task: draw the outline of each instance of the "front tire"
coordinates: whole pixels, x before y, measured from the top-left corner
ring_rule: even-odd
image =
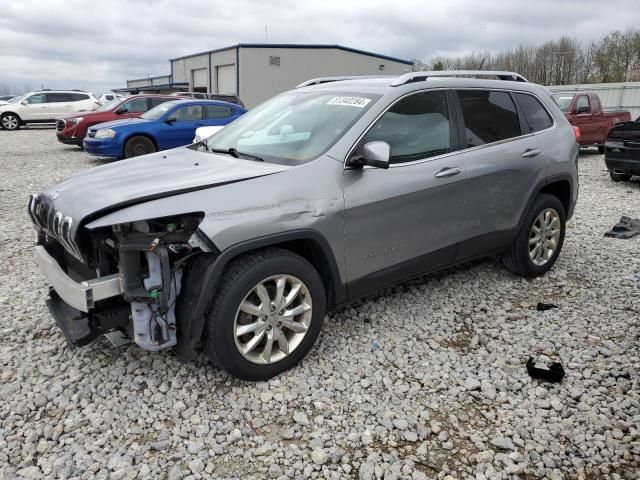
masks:
[[[563,205],[557,197],[547,194],[539,194],[526,214],[519,231],[510,250],[503,257],[503,262],[507,270],[517,275],[528,277],[534,277],[542,275],[551,269],[555,263],[563,245],[566,228],[566,213]]]
[[[307,260],[287,250],[274,248],[246,254],[232,261],[225,270],[207,316],[204,340],[204,350],[214,363],[235,377],[245,380],[266,380],[294,366],[309,352],[319,335],[326,310],[325,288],[320,275]]]
[[[610,177],[612,181],[616,182],[627,181],[631,179],[632,175],[628,174],[620,173],[615,173],[614,171],[610,171]]]
[[[137,156],[145,155],[156,151],[155,145],[153,141],[147,137],[143,136],[135,136],[129,139],[128,139],[125,145],[124,152],[125,158],[129,158]]]
[[[19,129],[21,124],[21,120],[16,114],[10,113],[5,113],[0,119],[0,124],[4,130],[10,130],[10,131]]]

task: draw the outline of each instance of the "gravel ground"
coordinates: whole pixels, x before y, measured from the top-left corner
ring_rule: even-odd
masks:
[[[300,366],[268,382],[250,383],[233,380],[204,361],[182,365],[168,353],[148,353],[132,345],[113,349],[104,339],[82,349],[69,350],[44,304],[47,288],[31,257],[32,232],[25,210],[27,195],[80,170],[102,164],[74,147],[59,145],[51,129],[26,129],[0,133],[1,168],[0,209],[3,227],[0,231],[0,479],[36,478],[296,478],[595,479],[638,478],[640,467],[640,291],[633,275],[640,270],[640,238],[629,240],[608,239],[602,236],[624,214],[640,217],[640,181],[615,184],[609,180],[600,154],[582,154],[580,199],[559,262],[546,277],[529,281],[509,275],[495,259],[477,262],[391,288],[328,317],[318,344]],[[567,374],[561,385],[544,383],[528,378],[524,363],[531,354],[559,355]],[[539,313],[535,307],[539,301],[557,304],[557,308]]]

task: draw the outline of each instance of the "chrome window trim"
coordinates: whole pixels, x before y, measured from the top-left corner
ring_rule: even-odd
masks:
[[[539,96],[532,92],[520,90],[499,88],[475,87],[439,87],[435,88],[425,88],[408,92],[396,99],[379,114],[374,119],[366,128],[351,147],[343,161],[344,169],[351,169],[347,162],[357,145],[379,119],[396,103],[406,97],[411,95],[430,91],[451,90],[482,90],[499,91],[507,93],[520,93],[530,95],[537,99],[552,119],[552,125],[546,129],[527,133],[514,137],[480,145],[461,149],[453,151],[443,154],[407,162],[390,164],[388,168],[395,168],[403,166],[409,166],[436,160],[462,153],[471,152],[484,148],[491,147],[534,136],[547,132],[553,129],[557,126],[557,120]],[[362,169],[374,169],[377,167],[366,166]],[[517,110],[520,106],[515,104]]]

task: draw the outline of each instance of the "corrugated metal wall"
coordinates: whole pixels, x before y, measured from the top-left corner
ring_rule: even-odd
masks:
[[[549,89],[554,92],[561,91],[592,91],[598,94],[605,109],[616,109],[627,110],[631,112],[632,119],[637,119],[640,115],[640,82],[626,82],[624,83],[612,83],[590,84],[550,86]]]

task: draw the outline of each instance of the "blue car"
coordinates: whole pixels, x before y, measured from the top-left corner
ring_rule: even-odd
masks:
[[[101,157],[128,158],[191,144],[196,129],[203,126],[220,126],[228,124],[246,112],[244,108],[228,102],[203,100],[180,100],[161,103],[139,117],[103,123],[90,127],[82,145],[87,153]]]

